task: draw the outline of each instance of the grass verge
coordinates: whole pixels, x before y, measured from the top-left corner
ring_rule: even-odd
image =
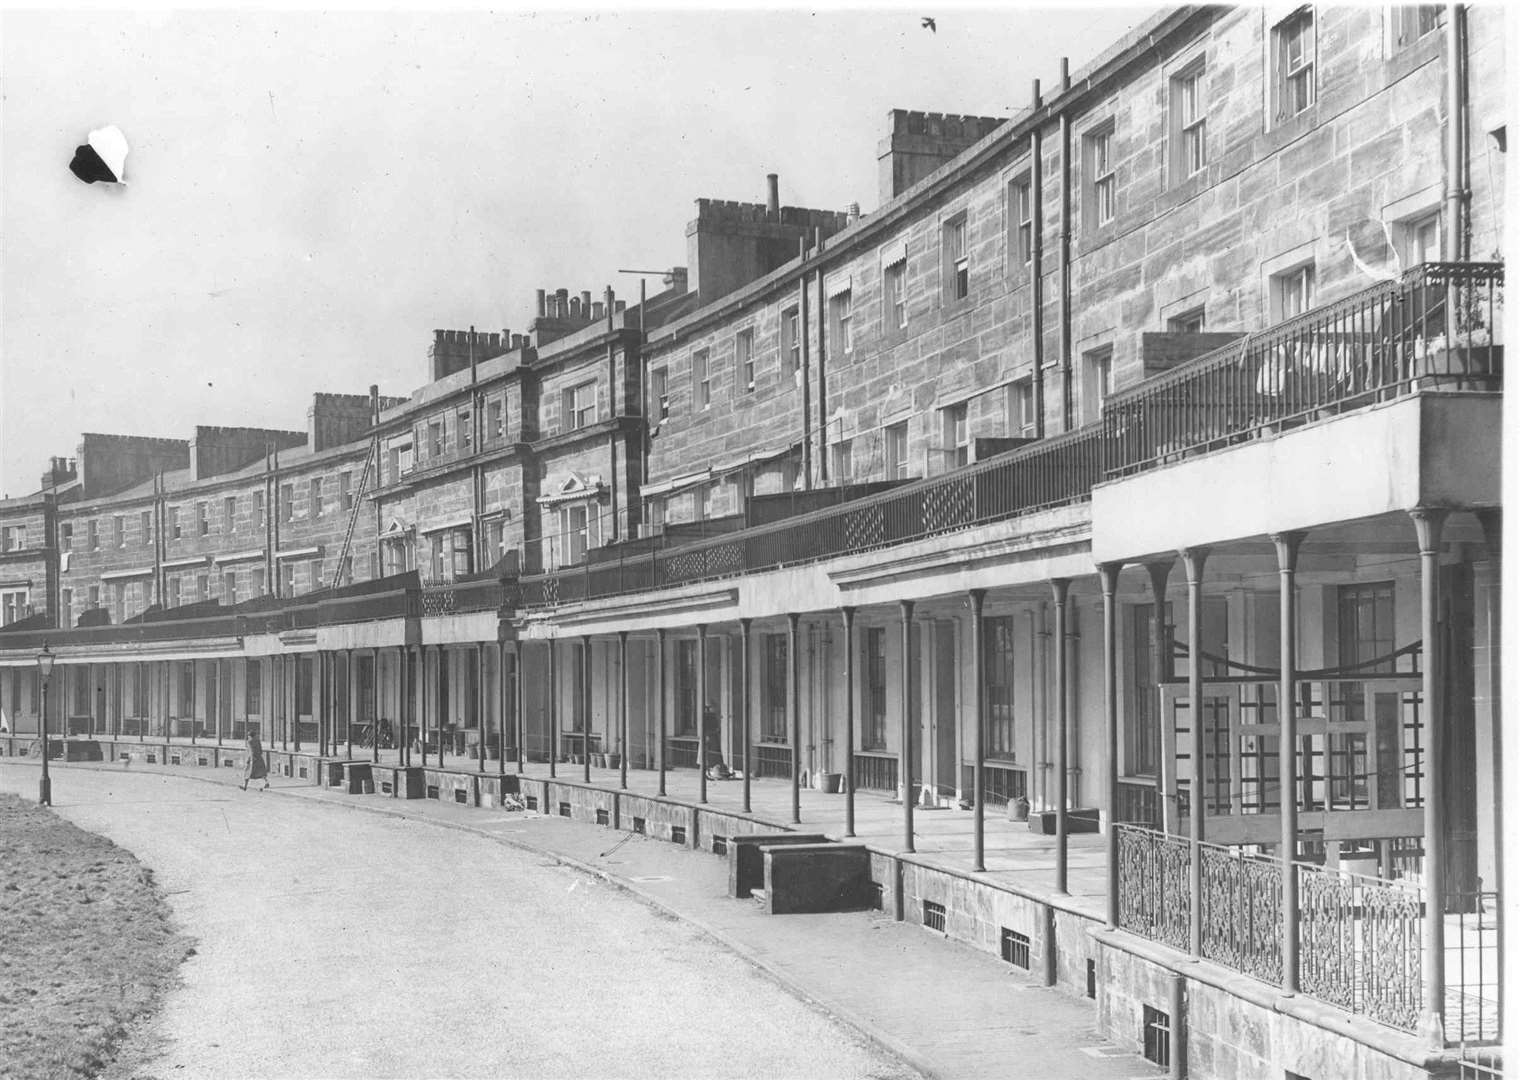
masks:
[[[52,811],[10,795],[0,794],[0,1077],[73,1078],[95,1076],[107,1065],[132,1022],[149,1014],[176,980],[177,967],[190,952],[190,940],[174,932],[168,910],[148,870],[126,851],[57,817]]]

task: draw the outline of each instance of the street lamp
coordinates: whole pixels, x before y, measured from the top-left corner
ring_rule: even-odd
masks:
[[[36,656],[41,685],[41,700],[40,717],[42,740],[42,772],[39,788],[39,805],[51,806],[51,787],[49,773],[49,755],[47,708],[48,686],[55,658],[44,641],[43,651]]]

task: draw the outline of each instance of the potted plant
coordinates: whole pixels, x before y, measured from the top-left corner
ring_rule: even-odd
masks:
[[[617,769],[621,767],[621,752],[611,751],[605,755],[606,764],[608,768]]]

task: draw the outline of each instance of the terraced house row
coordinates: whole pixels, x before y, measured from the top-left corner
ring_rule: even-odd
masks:
[[[855,837],[859,800],[893,801],[894,836],[869,838],[872,884],[899,915],[1045,970],[1047,982],[1095,997],[1103,1031],[1181,1075],[1236,1077],[1498,1075],[1473,1049],[1499,1043],[1502,860],[1500,642],[1503,263],[1506,144],[1502,8],[1461,6],[1184,8],[1159,13],[1075,74],[1064,69],[1010,118],[892,111],[880,149],[880,204],[871,212],[783,207],[774,175],[764,204],[698,199],[686,261],[630,304],[604,291],[541,290],[523,332],[435,331],[426,385],[406,396],[317,394],[304,432],[200,428],[186,441],[86,434],[74,457],[53,459],[37,494],[0,503],[0,707],[13,753],[40,731],[38,650],[57,655],[50,724],[94,746],[228,744],[255,728],[283,751],[499,776],[499,792],[548,779],[591,793],[695,769],[698,814],[724,769],[744,777],[736,831],[758,831],[750,791],[789,791],[791,827],[801,826],[802,792],[836,792],[837,839]],[[1027,817],[1050,863],[1040,876],[999,871],[1008,819]]]

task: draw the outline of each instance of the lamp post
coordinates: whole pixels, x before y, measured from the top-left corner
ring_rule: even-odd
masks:
[[[40,720],[42,740],[42,770],[39,786],[39,805],[51,806],[51,786],[49,772],[49,753],[47,709],[48,686],[55,658],[45,641],[43,651],[36,656],[41,686]]]

